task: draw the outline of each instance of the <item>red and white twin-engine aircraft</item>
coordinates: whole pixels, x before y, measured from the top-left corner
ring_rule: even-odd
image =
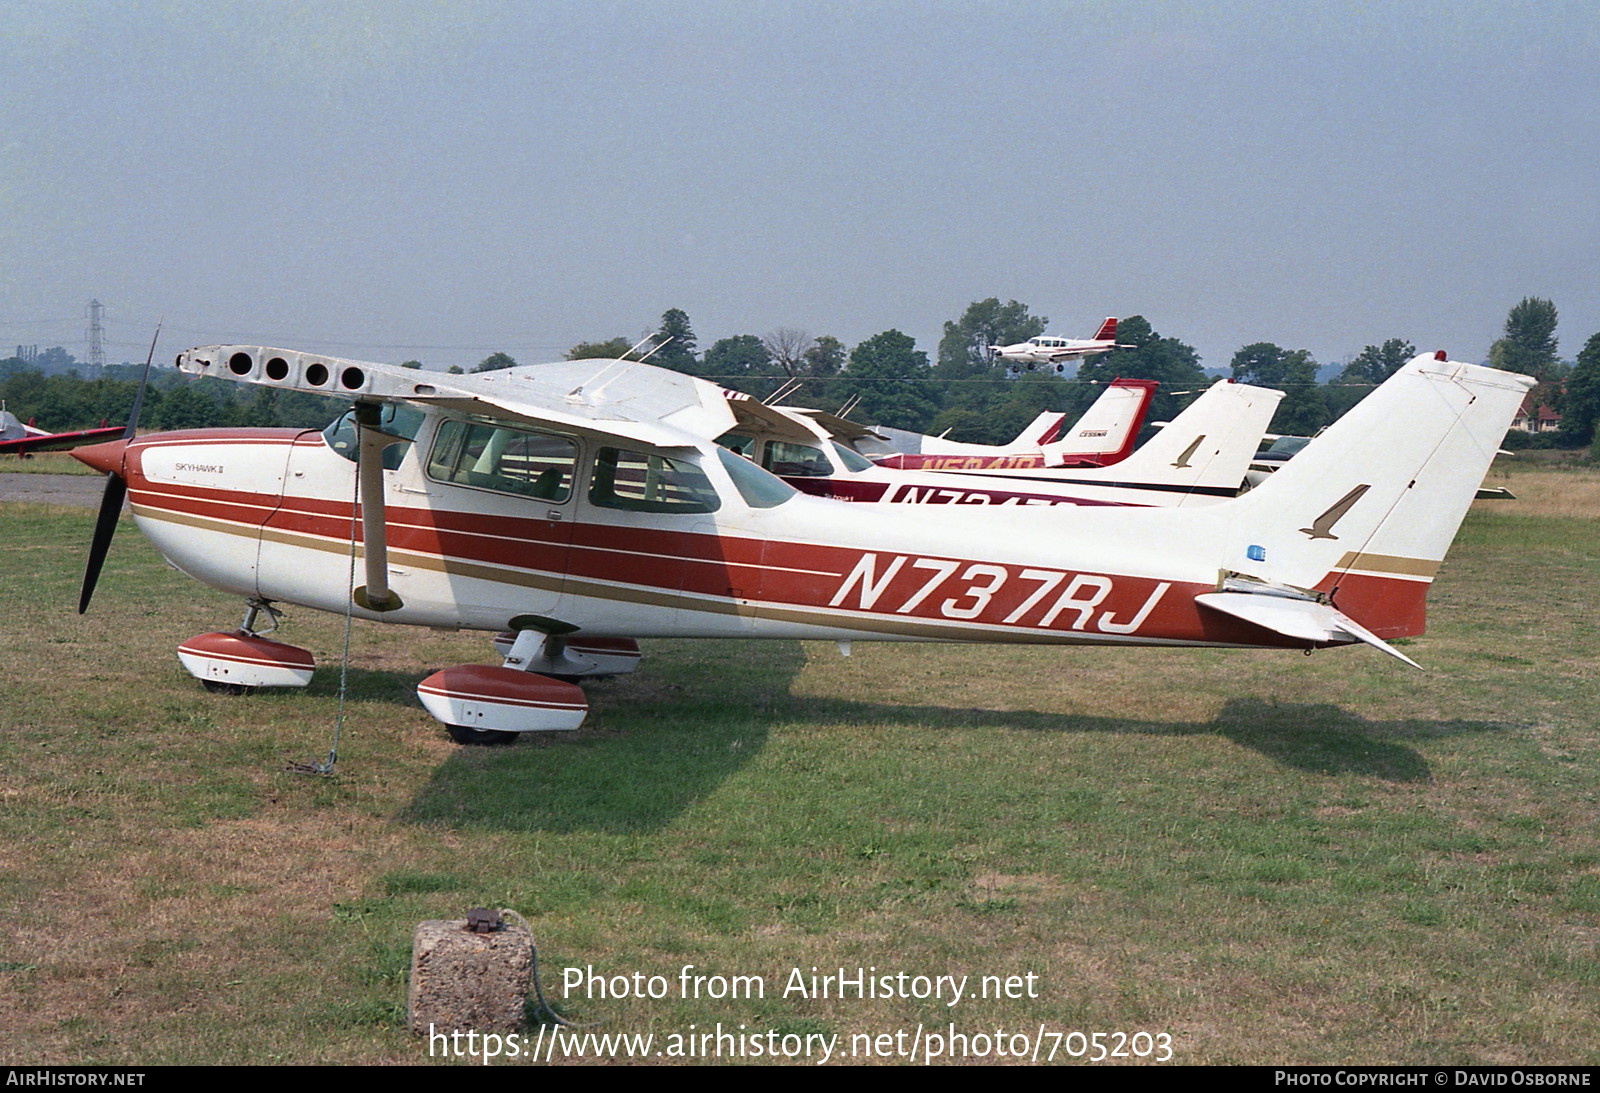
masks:
[[[587,710],[582,689],[554,678],[625,670],[637,655],[633,639],[653,636],[1261,647],[1307,650],[1363,642],[1411,662],[1384,640],[1422,632],[1426,591],[1531,379],[1430,355],[1415,359],[1253,492],[1211,506],[1166,508],[854,505],[802,494],[716,442],[737,420],[715,385],[632,361],[581,361],[454,377],[248,345],[189,349],[176,362],[183,372],[344,397],[355,409],[326,430],[209,430],[156,434],[78,450],[78,457],[110,474],[80,609],[87,604],[125,490],[140,529],[180,571],[249,601],[243,627],[186,641],[179,652],[193,675],[224,686],[304,685],[314,665],[309,653],[255,633],[259,612],[281,602],[387,622],[514,633],[502,666],[461,665],[432,674],[418,688],[425,706],[463,742],[502,741],[521,731],[576,728]]]
[[[1065,362],[1130,346],[1119,346],[1116,342],[1117,318],[1108,316],[1090,339],[1071,339],[1048,335],[1035,336],[1024,342],[1004,346],[992,345],[988,348],[995,356],[1030,372],[1047,364],[1060,371]]]

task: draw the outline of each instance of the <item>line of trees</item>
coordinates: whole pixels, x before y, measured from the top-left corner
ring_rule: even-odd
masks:
[[[783,383],[800,382],[793,402],[833,410],[854,399],[859,420],[983,443],[1007,442],[1041,411],[1081,411],[1116,377],[1151,379],[1161,384],[1150,419],[1168,420],[1211,381],[1192,346],[1158,332],[1144,316],[1122,318],[1118,328],[1119,349],[1086,359],[1071,378],[1042,372],[1011,376],[988,347],[1023,341],[1046,331],[1049,321],[1018,302],[991,298],[971,303],[959,318],[946,322],[933,360],[900,330],[885,330],[848,349],[837,338],[785,327],[763,334],[725,336],[701,353],[689,317],[681,308],[666,310],[657,329],[636,342],[620,337],[581,343],[567,353],[569,359],[630,356],[765,398]],[[1309,352],[1260,341],[1240,347],[1229,364],[1232,379],[1286,391],[1271,431],[1308,436],[1338,417],[1417,353],[1412,343],[1400,337],[1367,346],[1325,385],[1317,382],[1318,365]],[[1533,401],[1554,407],[1563,417],[1554,443],[1577,448],[1591,443],[1600,417],[1600,333],[1591,337],[1570,365],[1558,357],[1557,310],[1550,300],[1528,297],[1512,308],[1488,358],[1491,365],[1537,377]],[[78,377],[70,354],[55,347],[30,360],[0,359],[0,398],[13,413],[52,429],[67,430],[126,420],[140,368],[114,365],[92,381]],[[140,423],[160,430],[217,425],[315,427],[331,419],[335,411],[321,396],[238,385],[215,379],[189,381],[169,370],[157,372]],[[472,372],[516,366],[509,353],[486,356]]]
[[[334,405],[323,396],[263,387],[243,386],[220,379],[189,379],[171,369],[153,375],[140,413],[140,427],[168,430],[216,426],[267,427],[277,426],[320,427],[337,415]],[[56,432],[90,428],[101,423],[121,424],[128,420],[143,366],[109,366],[95,379],[82,379],[74,370],[46,375],[13,358],[0,362],[0,401],[19,418]]]

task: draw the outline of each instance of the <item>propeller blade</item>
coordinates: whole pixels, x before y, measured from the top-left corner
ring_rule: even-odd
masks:
[[[97,584],[101,570],[119,521],[127,490],[127,482],[117,470],[108,468],[107,478],[85,568],[78,607],[79,615],[86,612]],[[115,456],[116,464],[120,469],[123,449],[134,437],[163,320],[158,321],[121,442],[117,442]],[[101,447],[111,448],[110,444]]]
[[[164,322],[164,316],[158,322],[141,376],[124,433],[124,439],[130,440],[135,437],[135,432],[149,378],[149,374],[161,326]]]
[[[112,538],[116,530],[127,489],[125,479],[113,472],[108,475],[92,540],[82,584],[78,609],[79,614],[85,613],[93,594]]]

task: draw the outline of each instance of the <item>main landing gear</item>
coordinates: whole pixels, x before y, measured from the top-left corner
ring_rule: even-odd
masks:
[[[280,613],[265,601],[252,599],[249,603],[239,629],[229,632],[214,632],[197,635],[179,646],[178,655],[184,667],[210,691],[237,695],[248,693],[259,687],[303,687],[309,684],[315,669],[315,659],[308,650],[267,639],[256,629],[261,613],[267,614],[272,621],[266,632],[274,630]]]
[[[572,679],[631,672],[639,659],[637,644],[629,639],[569,639],[572,628],[551,620],[528,617],[512,620],[520,628],[496,637],[496,647],[504,657],[502,666],[460,665],[434,672],[416,688],[423,704],[459,744],[491,745],[510,743],[520,732],[569,731],[580,727],[587,713],[587,699]]]
[[[572,626],[531,615],[512,619],[513,630],[497,636],[494,643],[504,659],[501,666],[463,664],[433,672],[417,686],[417,695],[428,712],[443,724],[457,744],[496,745],[511,743],[523,732],[573,731],[582,725],[588,710],[586,696],[573,680],[631,673],[641,657],[633,639],[571,638]],[[251,599],[238,630],[201,634],[183,643],[178,651],[181,662],[209,691],[238,695],[263,687],[305,687],[317,667],[310,651],[263,637],[275,629],[281,613],[265,600]],[[258,630],[264,614],[270,624]]]

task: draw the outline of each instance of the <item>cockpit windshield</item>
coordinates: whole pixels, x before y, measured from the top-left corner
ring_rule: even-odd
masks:
[[[743,457],[725,448],[718,448],[717,455],[741,496],[752,508],[770,508],[782,504],[797,495],[797,491],[791,486],[771,474],[760,469]]]
[[[875,465],[868,459],[859,453],[835,441],[831,443],[832,447],[839,462],[850,472],[856,472],[873,469]]]
[[[404,438],[404,442],[391,445],[383,450],[382,466],[391,471],[399,467],[424,420],[422,411],[403,404],[393,403],[383,405],[380,417],[380,427],[383,433]],[[353,408],[328,425],[322,432],[325,441],[334,452],[353,462],[357,460],[358,454],[357,430]]]

